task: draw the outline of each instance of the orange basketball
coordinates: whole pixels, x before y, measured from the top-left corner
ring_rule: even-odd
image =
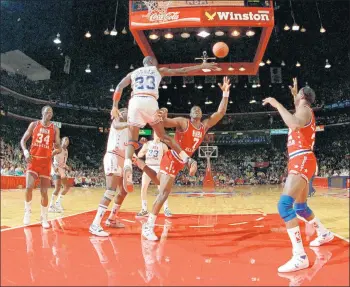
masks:
[[[218,42],[213,46],[212,50],[214,55],[219,58],[223,58],[227,56],[229,52],[229,48],[227,44],[223,42]]]

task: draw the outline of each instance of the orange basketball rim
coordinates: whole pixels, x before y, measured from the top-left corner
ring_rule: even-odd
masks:
[[[274,12],[272,0],[260,1],[260,7],[253,7],[249,6],[252,2],[248,0],[222,1],[170,1],[141,0],[137,1],[130,1],[129,12],[130,15],[129,20],[130,29],[143,54],[147,56],[161,57],[156,55],[152,48],[152,43],[145,34],[155,30],[162,31],[176,31],[188,29],[208,29],[225,28],[227,32],[230,29],[237,29],[242,32],[245,29],[261,29],[260,37],[255,51],[255,55],[248,61],[236,61],[228,62],[226,58],[224,62],[219,62],[220,70],[207,72],[201,70],[189,73],[189,75],[255,75],[258,71],[260,62],[261,62],[274,26]],[[171,68],[178,68],[198,64],[193,62],[173,63],[164,64],[159,58],[160,67],[164,66]],[[212,56],[211,48],[208,48],[209,56]],[[200,50],[197,57],[201,56]]]

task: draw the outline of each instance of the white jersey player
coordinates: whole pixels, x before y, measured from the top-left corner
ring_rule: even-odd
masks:
[[[168,150],[168,146],[161,142],[158,136],[154,132],[154,139],[144,144],[142,148],[138,154],[138,158],[146,157],[145,164],[153,170],[158,174],[160,167],[160,163],[163,156]],[[142,175],[141,194],[142,210],[135,216],[139,217],[148,216],[147,197],[147,190],[150,183],[151,179],[144,171]],[[164,204],[164,216],[171,217],[172,215],[168,206],[168,199]],[[158,188],[159,190],[159,185]]]
[[[55,189],[51,197],[49,208],[48,212],[59,212],[57,213],[63,212],[64,209],[62,205],[62,201],[64,197],[68,192],[70,188],[68,183],[67,176],[67,171],[72,169],[67,165],[68,153],[69,137],[63,137],[61,143],[62,151],[54,156],[53,162],[51,170],[51,174],[52,178],[55,183]],[[61,186],[63,183],[63,189],[60,193]],[[57,201],[55,199],[57,195]]]
[[[125,148],[128,142],[128,131],[127,129],[128,125],[126,121],[127,117],[127,109],[121,109],[119,113],[119,117],[113,120],[108,137],[107,148],[104,158],[104,168],[106,179],[106,190],[100,201],[95,217],[89,229],[89,232],[98,236],[107,236],[110,234],[102,229],[101,222],[104,215],[107,210],[108,206],[114,197],[117,189],[120,189],[116,197],[111,211],[108,218],[105,223],[106,226],[114,228],[123,228],[124,224],[117,220],[117,215],[124,200],[127,194],[123,187],[122,180],[122,172],[124,161]]]
[[[171,137],[165,133],[164,126],[159,117],[158,112],[159,109],[157,100],[160,81],[163,76],[170,76],[185,75],[189,72],[205,68],[210,69],[216,69],[216,63],[204,63],[200,65],[185,67],[179,69],[159,68],[157,60],[154,57],[146,56],[143,61],[144,66],[130,73],[125,77],[121,81],[118,85],[113,96],[113,108],[110,115],[115,119],[118,115],[118,105],[123,89],[129,85],[133,88],[132,97],[129,102],[128,111],[129,135],[129,140],[126,152],[125,161],[123,171],[123,184],[126,191],[133,192],[132,169],[132,157],[138,145],[137,141],[139,134],[139,129],[144,127],[146,124],[150,124],[161,140],[171,148],[177,152],[183,161],[187,163],[191,166],[197,164],[181,148],[177,142]]]

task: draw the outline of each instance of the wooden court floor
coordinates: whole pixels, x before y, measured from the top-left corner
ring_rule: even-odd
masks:
[[[277,214],[277,204],[282,188],[281,186],[238,186],[224,189],[220,189],[215,193],[203,193],[200,187],[187,188],[183,187],[175,187],[169,199],[169,204],[171,211],[176,214]],[[349,192],[345,190],[325,189],[317,188],[316,195],[308,200],[308,204],[325,225],[331,230],[342,237],[349,239]],[[63,203],[65,210],[63,214],[49,214],[50,219],[82,213],[88,211],[95,210],[104,191],[102,188],[72,188],[69,193],[65,196]],[[21,226],[22,222],[24,205],[24,190],[1,190],[1,229],[5,229],[11,227]],[[122,207],[121,211],[133,212],[137,212],[141,209],[140,188],[136,187],[135,192],[127,196]],[[38,222],[40,217],[40,194],[38,189],[33,193],[32,214],[32,223]],[[157,193],[155,186],[149,188],[148,206],[150,211],[153,202]],[[49,195],[50,197],[53,189],[50,189]]]

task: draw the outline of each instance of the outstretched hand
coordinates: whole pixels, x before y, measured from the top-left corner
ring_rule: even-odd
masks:
[[[269,97],[264,99],[263,99],[262,103],[265,107],[265,105],[270,104],[272,107],[277,108],[279,104],[279,103],[275,98]]]
[[[289,86],[289,88],[294,98],[295,97],[296,97],[298,93],[298,87],[297,78],[293,78],[293,87],[291,86]]]
[[[231,86],[229,78],[226,75],[223,79],[223,84],[219,83],[218,84],[222,91],[225,92],[229,92],[229,90]]]

